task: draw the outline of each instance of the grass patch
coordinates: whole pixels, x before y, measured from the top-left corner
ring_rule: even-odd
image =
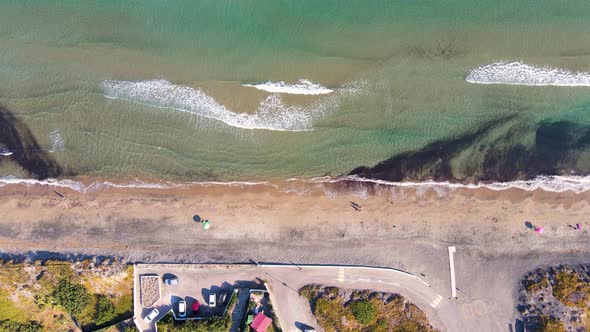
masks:
[[[7,293],[3,291],[4,292],[0,292],[0,321],[13,321],[21,323],[25,323],[29,321],[32,317],[27,310],[19,306],[11,299]]]

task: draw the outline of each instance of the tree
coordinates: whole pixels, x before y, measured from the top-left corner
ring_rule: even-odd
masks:
[[[363,325],[368,325],[373,321],[377,314],[376,309],[373,304],[367,301],[359,301],[351,303],[351,310],[356,320]]]
[[[116,318],[116,310],[114,305],[107,297],[103,296],[99,296],[97,303],[95,321],[96,325],[100,325],[111,321]]]
[[[76,315],[80,313],[88,303],[90,299],[90,296],[84,286],[80,284],[72,283],[69,280],[63,279],[59,281],[59,282],[56,288],[52,293],[52,295],[55,299],[57,303],[66,309],[66,311],[72,315]]]

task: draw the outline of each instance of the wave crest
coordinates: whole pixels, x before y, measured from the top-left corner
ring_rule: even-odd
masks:
[[[305,79],[301,79],[296,83],[290,84],[283,81],[275,82],[268,81],[264,83],[258,84],[242,84],[242,86],[249,87],[253,87],[257,89],[273,93],[295,94],[304,95],[315,95],[328,94],[334,91],[330,89],[322,86],[321,85]]]
[[[142,104],[163,108],[168,108],[190,113],[220,121],[230,126],[246,129],[262,129],[282,131],[303,131],[312,130],[313,119],[319,116],[322,110],[318,108],[310,110],[294,106],[284,106],[279,96],[270,96],[263,101],[255,113],[235,113],[218,103],[215,99],[198,89],[194,89],[190,87],[175,85],[165,80],[131,81],[121,81],[107,80],[102,82],[104,96],[111,99],[120,99]]]
[[[483,188],[498,191],[517,189],[529,192],[539,190],[550,192],[561,193],[570,191],[579,194],[590,191],[590,176],[539,176],[531,180],[521,180],[502,182],[467,184],[429,181],[419,182],[392,182],[380,180],[362,178],[355,176],[345,176],[341,177],[319,177],[307,179],[295,178],[286,180],[281,184],[267,182],[245,181],[234,181],[226,182],[216,181],[171,183],[173,182],[148,182],[137,180],[120,183],[115,183],[107,181],[96,181],[86,184],[81,181],[66,179],[57,180],[53,179],[42,180],[15,178],[10,177],[0,178],[0,188],[10,185],[39,186],[47,186],[55,188],[66,188],[82,193],[98,192],[109,188],[126,189],[170,189],[189,188],[195,186],[207,187],[212,186],[222,186],[241,187],[262,186],[275,188],[283,192],[305,195],[319,189],[328,197],[337,197],[349,195],[365,198],[380,190],[390,191],[392,195],[401,198],[405,197],[404,189],[415,189],[418,195],[422,195],[429,190],[433,190],[437,196],[441,197],[454,190],[461,189],[476,189]]]
[[[520,62],[498,62],[486,65],[471,70],[465,79],[467,82],[479,84],[504,84],[517,85],[540,86],[590,86],[590,72],[572,72],[564,69],[548,67],[549,66],[541,67],[530,65]]]

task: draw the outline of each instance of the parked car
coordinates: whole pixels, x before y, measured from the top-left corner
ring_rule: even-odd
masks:
[[[228,294],[227,291],[221,291],[219,295],[218,302],[221,305],[223,305],[225,302]]]
[[[179,317],[186,317],[186,302],[183,300],[182,299],[179,303],[178,310]]]
[[[159,313],[158,309],[153,309],[145,318],[144,316],[144,321],[149,324],[150,323],[159,315]]]
[[[177,277],[170,277],[172,278],[168,278],[164,279],[164,283],[168,285],[175,285],[179,283],[179,281]]]
[[[216,294],[214,293],[210,293],[209,296],[209,307],[213,308],[216,307]]]
[[[192,304],[192,308],[193,314],[196,314],[198,312],[200,305],[199,301],[195,300]]]

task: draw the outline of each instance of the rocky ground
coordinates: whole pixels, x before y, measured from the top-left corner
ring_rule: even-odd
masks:
[[[562,266],[538,269],[527,274],[522,281],[519,293],[519,301],[518,308],[522,315],[526,327],[532,330],[553,331],[573,331],[580,332],[587,331],[590,327],[590,319],[587,315],[590,311],[590,265]]]
[[[141,288],[140,293],[142,304],[145,308],[150,307],[159,300],[160,296],[160,284],[159,277],[155,276],[141,276],[140,280]]]

